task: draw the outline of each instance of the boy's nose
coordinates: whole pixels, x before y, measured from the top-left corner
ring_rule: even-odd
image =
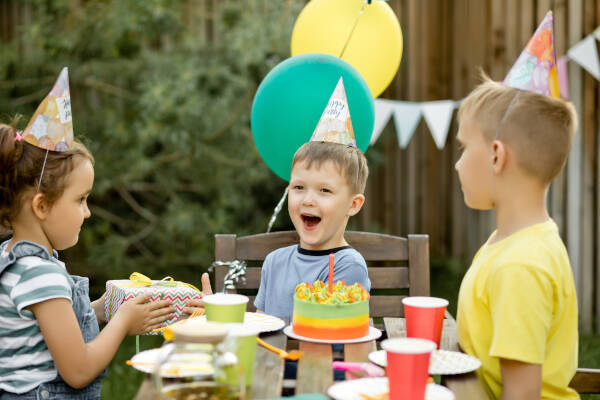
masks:
[[[313,205],[314,203],[314,196],[310,193],[308,191],[303,198],[303,204],[306,205]]]

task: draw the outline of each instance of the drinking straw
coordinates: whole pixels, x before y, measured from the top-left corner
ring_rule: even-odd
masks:
[[[333,280],[334,260],[334,254],[330,252],[329,257],[329,274],[328,276],[329,284],[328,291],[329,289],[329,294],[332,295],[333,291]]]

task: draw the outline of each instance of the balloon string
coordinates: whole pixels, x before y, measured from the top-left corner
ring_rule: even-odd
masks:
[[[287,186],[286,188],[283,195],[274,210],[274,212],[269,222],[268,226],[267,233],[269,233],[276,218],[280,211],[281,211],[283,204],[284,201],[287,196],[288,190]]]
[[[364,0],[364,2],[360,11],[356,19],[348,37],[344,45],[340,54],[339,58],[342,58],[348,45],[354,31],[357,25],[360,18],[363,13],[368,0]]]

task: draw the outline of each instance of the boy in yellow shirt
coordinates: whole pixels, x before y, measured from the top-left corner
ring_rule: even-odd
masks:
[[[462,149],[461,157],[455,165],[467,206],[479,210],[495,209],[497,228],[477,253],[461,284],[458,303],[457,328],[459,343],[464,351],[480,359],[483,364],[477,373],[491,399],[579,399],[577,393],[568,387],[577,367],[578,345],[578,318],[575,286],[567,252],[554,222],[549,216],[545,204],[546,193],[551,182],[565,165],[577,124],[576,112],[571,104],[559,99],[552,47],[540,50],[540,33],[548,29],[547,16],[502,85],[487,78],[468,96],[459,109],[459,128],[457,139]],[[540,86],[537,78],[523,79],[523,61],[549,70],[546,87]]]

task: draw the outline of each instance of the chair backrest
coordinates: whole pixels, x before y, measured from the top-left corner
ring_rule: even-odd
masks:
[[[402,296],[398,294],[386,295],[376,295],[372,291],[388,292],[392,289],[408,289],[409,296],[430,296],[429,235],[408,235],[408,238],[383,234],[365,232],[347,231],[344,236],[348,243],[363,255],[367,263],[371,286],[370,317],[403,317]],[[276,249],[298,243],[299,237],[296,231],[281,231],[238,237],[234,234],[215,234],[215,260],[224,261],[242,260],[247,261],[263,261],[267,254]],[[255,289],[259,287],[261,275],[260,267],[248,267],[246,271],[246,284],[238,289]],[[223,291],[223,279],[228,270],[227,266],[220,266],[215,268],[215,291]],[[369,264],[385,262],[397,265],[383,266],[373,266]],[[254,311],[254,296],[250,296],[249,309]]]

